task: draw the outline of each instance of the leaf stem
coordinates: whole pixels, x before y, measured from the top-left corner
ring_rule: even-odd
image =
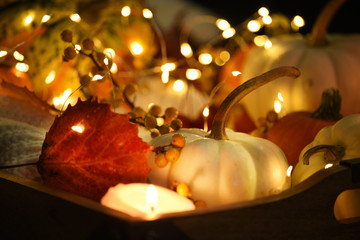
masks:
[[[23,163],[11,165],[5,166],[0,166],[0,169],[7,169],[20,167],[31,166],[33,166],[31,165],[36,166],[38,164],[38,160],[37,162],[27,163]]]
[[[210,134],[207,137],[219,140],[224,140],[228,138],[225,132],[225,126],[227,118],[232,107],[237,103],[244,97],[249,93],[261,86],[267,83],[280,77],[288,76],[289,77],[295,78],[300,75],[300,71],[296,67],[282,66],[269,71],[263,74],[253,78],[245,82],[233,90],[225,99],[221,104],[219,108],[214,117]]]

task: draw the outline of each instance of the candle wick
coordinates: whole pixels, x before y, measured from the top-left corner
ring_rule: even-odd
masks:
[[[152,205],[150,208],[151,213],[154,213],[155,211],[155,207]]]

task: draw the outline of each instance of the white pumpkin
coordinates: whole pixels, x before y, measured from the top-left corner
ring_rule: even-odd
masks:
[[[324,168],[328,164],[338,165],[340,160],[346,160],[360,157],[360,114],[354,114],[345,117],[338,121],[332,126],[325,127],[319,131],[312,142],[303,149],[300,155],[298,163],[294,169],[292,176],[292,184],[296,185],[308,178],[315,173]]]
[[[184,183],[190,187],[193,199],[205,201],[208,206],[231,203],[249,200],[266,196],[282,191],[290,186],[290,179],[287,175],[288,162],[280,148],[268,140],[263,139],[225,129],[225,122],[230,108],[249,92],[263,84],[284,75],[295,77],[299,74],[298,69],[287,67],[282,67],[269,72],[250,80],[237,88],[224,100],[215,116],[210,134],[198,129],[184,129],[157,137],[150,142],[155,148],[169,145],[172,137],[176,132],[185,136],[186,144],[182,149],[178,161],[169,163],[165,168],[159,168],[155,163],[155,154],[151,155],[148,162],[152,169],[149,178],[152,183],[167,187],[171,187],[174,182]]]
[[[341,107],[341,113],[345,115],[356,113],[360,104],[360,99],[356,90],[360,88],[360,34],[336,35],[326,35],[326,28],[334,12],[346,1],[342,0],[337,0],[330,3],[319,16],[317,22],[314,24],[312,33],[306,36],[298,35],[289,35],[271,39],[272,47],[268,49],[261,47],[255,47],[251,50],[246,59],[242,70],[244,80],[279,66],[287,65],[296,66],[301,72],[301,76],[291,82],[285,79],[279,79],[278,81],[270,83],[257,91],[250,94],[243,101],[251,117],[255,120],[266,115],[268,111],[273,109],[274,101],[278,99],[278,91],[282,94],[284,100],[283,105],[286,112],[301,111],[314,111],[320,103],[321,93],[326,89],[331,88],[335,88],[339,89],[343,99]]]

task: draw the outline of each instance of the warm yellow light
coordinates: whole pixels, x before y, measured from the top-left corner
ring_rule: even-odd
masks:
[[[145,18],[149,19],[153,17],[153,15],[152,11],[146,8],[144,9],[143,10],[143,14],[144,18]]]
[[[158,202],[158,194],[156,189],[154,185],[151,184],[147,189],[146,195],[146,199],[147,203],[151,206],[151,210],[150,208],[149,211],[154,211],[155,204],[156,206]]]
[[[110,58],[114,58],[115,56],[115,50],[111,48],[105,48],[103,51],[103,53],[110,56]]]
[[[110,69],[110,72],[114,74],[118,72],[118,68],[116,63],[113,63]]]
[[[280,113],[282,108],[282,104],[279,100],[275,100],[274,103],[274,110],[276,113]]]
[[[258,11],[258,13],[259,15],[265,17],[263,16],[268,16],[269,14],[269,10],[265,7],[261,7]]]
[[[122,16],[127,17],[131,14],[131,8],[128,6],[124,6],[121,11]]]
[[[253,20],[249,21],[247,26],[248,30],[252,32],[256,32],[260,30],[261,26],[260,22],[257,20]]]
[[[168,83],[169,79],[169,71],[163,71],[161,77],[162,81],[164,84]]]
[[[190,68],[186,70],[186,78],[190,80],[195,80],[200,78],[201,76],[201,71],[197,69],[191,68]]]
[[[301,16],[298,15],[294,17],[292,21],[292,25],[293,24],[298,28],[303,27],[305,25],[305,21],[304,20]]]
[[[235,35],[236,32],[234,28],[227,28],[227,29],[223,31],[222,35],[224,39],[226,39],[230,38]]]
[[[174,63],[165,63],[167,64],[163,64],[161,67],[161,71],[172,71],[176,69],[176,64]]]
[[[211,54],[207,53],[203,53],[199,55],[199,59],[198,59],[201,64],[206,65],[210,64],[212,62],[212,58]]]
[[[103,79],[103,77],[104,76],[97,74],[92,77],[92,81],[95,81]]]
[[[174,82],[173,89],[178,92],[182,91],[184,89],[185,85],[184,81],[179,79],[180,80],[177,80]]]
[[[259,47],[263,47],[268,39],[269,38],[265,35],[257,35],[259,36],[255,36],[253,40],[254,44]]]
[[[17,51],[14,51],[13,55],[15,59],[19,61],[23,61],[24,59],[24,55],[23,55]]]
[[[81,18],[79,14],[77,13],[72,14],[70,15],[70,19],[74,22],[79,23],[81,20]]]
[[[80,133],[83,133],[85,129],[84,125],[82,124],[78,124],[76,125],[75,125],[71,127],[73,131]]]
[[[210,111],[208,106],[206,106],[203,110],[202,114],[203,114],[204,117],[208,117],[209,115],[209,111]]]
[[[55,77],[56,75],[54,70],[50,72],[46,78],[45,81],[46,84],[49,84],[55,80]]]
[[[41,22],[44,23],[49,21],[51,17],[51,16],[46,14],[46,15],[43,16]]]
[[[30,25],[33,21],[34,18],[33,15],[29,15],[25,18],[24,23],[25,27],[26,26]]]
[[[279,91],[277,96],[279,100],[279,101],[283,103],[284,101],[284,100],[282,95]]]
[[[190,58],[188,57],[192,57],[193,53],[191,46],[187,43],[182,43],[181,46],[180,50],[182,55],[185,57]]]
[[[287,176],[290,177],[293,169],[293,167],[294,166],[290,165],[287,170]]]
[[[222,61],[227,62],[230,58],[231,56],[229,52],[225,50],[224,50],[220,52],[219,56]]]
[[[329,169],[327,168],[333,167],[333,164],[331,163],[329,163],[325,165],[324,169]]]
[[[223,19],[217,19],[216,21],[216,25],[219,29],[223,31],[231,27],[228,21],[227,21]]]
[[[232,75],[235,76],[235,77],[241,75],[239,74],[243,74],[239,71],[232,71]]]
[[[264,16],[263,18],[262,16],[262,20],[266,25],[267,23],[267,25],[272,23],[272,18],[269,16]]]
[[[272,42],[270,40],[266,40],[264,46],[265,49],[270,49],[272,46]]]
[[[54,106],[58,106],[65,103],[65,102],[71,94],[72,93],[72,89],[68,88],[70,89],[66,89],[60,97],[55,97],[53,98],[53,102]]]
[[[130,43],[130,50],[132,54],[136,56],[137,55],[139,55],[143,53],[144,49],[142,45],[138,42],[136,41],[134,41]]]
[[[81,49],[81,46],[79,44],[75,44],[74,49],[75,47],[75,49],[78,54]]]
[[[0,58],[5,56],[9,53],[8,52],[4,50],[0,50]]]
[[[156,121],[158,126],[162,126],[164,123],[165,122],[163,117],[160,117],[156,118]]]
[[[29,65],[25,63],[17,63],[15,66],[16,69],[21,72],[27,72],[29,69]]]
[[[148,109],[149,109],[156,104],[152,102],[148,104]]]

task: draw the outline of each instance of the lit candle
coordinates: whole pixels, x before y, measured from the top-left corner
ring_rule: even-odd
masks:
[[[148,219],[154,219],[159,214],[187,211],[196,209],[192,201],[167,188],[162,187],[149,184],[137,183],[133,183],[131,184],[119,184],[110,188],[103,198],[101,200],[101,204],[127,214],[134,217],[140,217]]]

